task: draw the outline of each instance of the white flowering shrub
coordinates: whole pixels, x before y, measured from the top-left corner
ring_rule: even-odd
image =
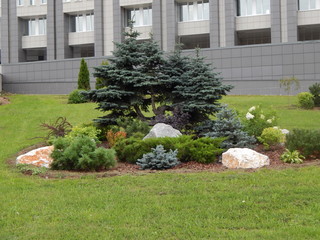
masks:
[[[249,135],[257,137],[261,136],[263,130],[266,128],[272,127],[277,125],[277,117],[274,111],[264,112],[260,106],[252,106],[252,107],[248,109],[248,111],[245,116],[244,122],[243,123],[245,127],[246,132],[250,133],[249,134]]]

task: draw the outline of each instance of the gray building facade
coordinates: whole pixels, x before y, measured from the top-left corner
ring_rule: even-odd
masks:
[[[192,55],[196,47],[201,47],[201,53],[222,77],[224,83],[234,85],[233,94],[285,94],[284,90],[279,88],[279,79],[294,76],[300,80],[301,91],[306,91],[310,85],[320,80],[320,0],[120,0],[1,0],[1,30],[0,34],[2,86],[5,91],[16,93],[37,94],[66,94],[77,87],[77,78],[81,58],[85,58],[92,74],[93,68],[112,55],[114,43],[122,41],[122,32],[127,30],[128,22],[133,19],[135,29],[141,33],[139,40],[148,40],[151,33],[164,51],[171,52],[177,43],[182,43],[184,47],[184,54]],[[92,87],[96,79],[91,77]]]

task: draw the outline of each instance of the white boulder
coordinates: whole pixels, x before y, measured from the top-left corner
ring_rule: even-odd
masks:
[[[53,146],[46,146],[48,147],[44,147],[36,149],[35,149],[25,154],[19,156],[16,160],[16,164],[28,164],[33,165],[39,167],[43,167],[50,168],[50,166],[53,160],[50,156],[54,148]]]
[[[154,125],[150,131],[143,139],[153,138],[166,137],[178,137],[182,135],[180,131],[176,129],[175,129],[171,126],[163,123],[159,123],[155,125]]]
[[[258,168],[262,167],[266,165],[270,165],[270,161],[268,156],[259,153],[253,150],[246,148],[230,148],[228,151],[222,154],[222,164],[228,168],[234,169],[239,168]]]

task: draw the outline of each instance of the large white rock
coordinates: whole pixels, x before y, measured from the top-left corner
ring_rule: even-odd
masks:
[[[50,168],[50,166],[53,160],[50,156],[54,148],[53,146],[46,146],[48,147],[44,147],[36,149],[35,149],[25,154],[19,156],[16,160],[16,164],[28,164],[33,165],[39,167],[43,167]]]
[[[237,168],[258,168],[262,167],[266,165],[270,165],[270,161],[268,156],[259,153],[253,150],[246,148],[230,148],[228,151],[222,154],[222,164],[228,168],[234,169]]]
[[[163,123],[159,123],[155,125],[154,125],[150,131],[143,139],[151,138],[166,137],[178,137],[182,135],[180,131],[176,129],[175,129],[171,126]]]

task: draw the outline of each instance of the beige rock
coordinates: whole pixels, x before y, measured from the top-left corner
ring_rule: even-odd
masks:
[[[234,169],[239,168],[258,168],[262,167],[266,165],[270,165],[270,161],[268,157],[253,150],[246,148],[230,148],[228,151],[222,154],[222,164],[228,168]]]
[[[52,152],[54,147],[52,146],[46,146],[48,147],[44,147],[36,149],[35,149],[25,154],[19,156],[16,160],[16,164],[28,164],[33,165],[39,167],[43,167],[50,168],[50,164],[51,164],[53,160],[50,156],[50,155]]]
[[[143,139],[153,138],[166,137],[178,137],[182,135],[180,131],[176,129],[175,129],[171,126],[163,123],[159,123],[155,125],[154,125],[150,131]]]

